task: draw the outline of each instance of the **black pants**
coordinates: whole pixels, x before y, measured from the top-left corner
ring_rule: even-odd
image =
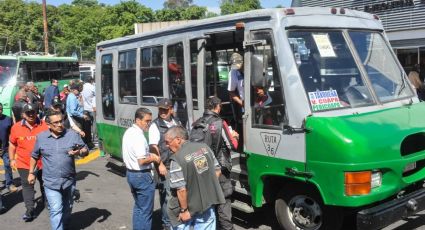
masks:
[[[89,117],[89,119],[87,120],[83,119],[82,126],[82,128],[85,134],[85,136],[83,139],[84,143],[86,143],[89,147],[89,148],[93,147],[92,138],[92,127],[93,117],[91,112],[87,111],[85,111],[85,115],[86,113]]]
[[[34,189],[34,184],[29,184],[27,179],[29,174],[29,170],[27,169],[23,169],[19,168],[18,171],[19,174],[21,179],[22,189],[23,201],[24,199],[25,206],[27,210],[34,210],[35,206],[34,201],[35,190]],[[46,198],[45,197],[44,189],[43,185],[42,176],[42,170],[39,170],[36,176],[36,177],[39,182],[40,186],[40,190],[42,194],[42,199]]]
[[[217,229],[229,230],[233,230],[234,229],[231,218],[232,218],[231,197],[231,196],[233,192],[233,186],[231,183],[230,174],[227,170],[223,171],[222,169],[222,173],[219,178],[219,182],[224,194],[225,198],[225,202],[226,203],[217,205]]]

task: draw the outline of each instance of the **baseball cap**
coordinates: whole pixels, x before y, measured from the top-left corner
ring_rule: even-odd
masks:
[[[78,90],[80,89],[80,88],[78,84],[72,84],[70,87],[71,90],[76,90],[74,89]]]
[[[67,85],[69,84],[64,84],[63,88],[64,86],[64,88],[69,86]]]
[[[235,52],[235,53],[232,54],[230,59],[230,63],[232,68],[238,68],[237,66],[238,64],[242,64],[243,62],[243,56],[242,58],[241,54]]]
[[[33,104],[28,104],[30,103],[26,104],[23,106],[23,113],[26,113],[32,111],[36,112],[36,106]]]
[[[55,98],[52,103],[52,105],[53,107],[62,106],[62,102],[57,98]]]
[[[172,102],[171,100],[167,98],[165,98],[161,99],[158,103],[158,108],[168,109],[172,107],[173,105],[172,106]]]

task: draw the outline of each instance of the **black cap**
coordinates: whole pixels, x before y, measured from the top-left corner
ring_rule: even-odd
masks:
[[[23,107],[23,113],[26,113],[32,111],[36,112],[36,106],[33,104],[25,104]]]
[[[55,98],[52,103],[52,106],[55,107],[61,107],[62,106],[62,102],[57,98]]]
[[[167,98],[165,98],[161,99],[158,103],[158,108],[168,109],[172,107],[173,105],[171,100]]]
[[[72,90],[76,90],[74,89],[79,90],[80,90],[80,88],[78,84],[75,83],[71,85],[70,88]]]

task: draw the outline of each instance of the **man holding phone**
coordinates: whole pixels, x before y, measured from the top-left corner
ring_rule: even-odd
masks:
[[[62,229],[66,228],[70,218],[73,204],[73,196],[76,184],[76,174],[74,156],[86,156],[88,153],[88,149],[79,135],[75,132],[64,128],[63,123],[63,116],[61,112],[49,110],[46,116],[46,122],[50,130],[43,132],[38,135],[31,157],[28,179],[28,184],[33,184],[35,180],[34,172],[37,160],[41,157],[44,169],[42,179],[44,183],[45,192],[50,210],[50,215],[51,229]]]

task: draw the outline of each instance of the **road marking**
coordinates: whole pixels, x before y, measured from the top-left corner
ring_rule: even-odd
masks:
[[[89,155],[83,158],[79,159],[75,161],[76,165],[79,165],[86,164],[96,159],[100,156],[100,151],[98,148],[97,150],[90,152]]]
[[[83,158],[79,159],[75,161],[76,165],[81,165],[86,164],[96,159],[100,156],[100,151],[98,148],[97,150],[90,152],[89,155]],[[4,160],[0,159],[0,166],[3,166],[3,161]],[[5,173],[4,170],[0,170],[0,174],[4,174]]]

